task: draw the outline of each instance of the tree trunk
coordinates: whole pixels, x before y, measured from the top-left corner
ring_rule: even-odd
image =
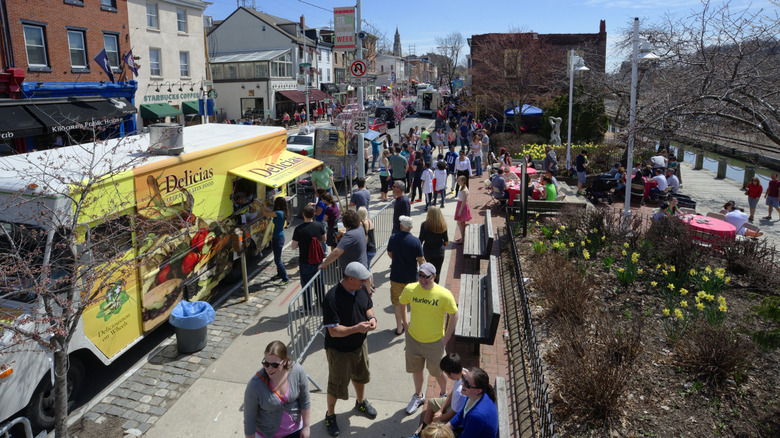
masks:
[[[68,354],[62,346],[60,349],[54,353],[54,362],[55,378],[54,382],[55,398],[55,438],[68,438],[67,422],[68,408]]]

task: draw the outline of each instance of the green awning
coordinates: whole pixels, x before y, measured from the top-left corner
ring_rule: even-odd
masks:
[[[198,115],[200,114],[199,105],[199,101],[186,101],[182,103],[182,109],[184,114],[187,115]]]
[[[166,103],[156,103],[154,104],[142,104],[140,107],[140,114],[142,118],[158,118],[173,117],[177,116],[182,115],[181,111]]]

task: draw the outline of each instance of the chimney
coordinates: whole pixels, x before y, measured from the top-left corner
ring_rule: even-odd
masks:
[[[301,15],[300,18],[300,24],[303,32],[304,30],[305,32],[305,19],[304,15]]]
[[[605,20],[600,20],[600,24],[599,33],[603,34],[606,33],[606,25]]]

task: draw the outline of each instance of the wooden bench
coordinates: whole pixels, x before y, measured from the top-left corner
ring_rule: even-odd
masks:
[[[570,206],[577,208],[586,208],[587,203],[577,202],[555,201],[549,201],[533,200],[529,199],[528,202],[527,212],[529,216],[533,215],[546,216],[554,216],[560,214],[563,209]]]
[[[461,274],[458,310],[458,319],[454,334],[457,340],[474,343],[474,353],[479,355],[479,344],[493,345],[496,337],[500,319],[500,305],[497,258],[490,255],[486,274]]]
[[[463,254],[465,258],[475,260],[477,270],[479,270],[479,260],[488,259],[492,251],[494,237],[494,233],[492,223],[492,215],[490,211],[486,211],[484,224],[467,224],[465,236],[463,240],[464,244]]]
[[[507,390],[506,379],[502,377],[496,377],[494,388],[495,392],[498,417],[498,438],[510,438],[512,435],[510,428],[509,415],[509,395]]]

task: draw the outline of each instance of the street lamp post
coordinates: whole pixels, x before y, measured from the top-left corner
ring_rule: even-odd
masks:
[[[635,17],[634,21],[632,43],[632,58],[631,56],[632,67],[630,97],[630,108],[627,158],[626,177],[627,177],[625,195],[624,215],[627,226],[631,216],[630,205],[631,195],[630,184],[628,178],[629,173],[633,167],[633,157],[636,127],[636,104],[638,60],[655,60],[659,57],[652,53],[649,43],[645,42],[642,46],[642,50],[640,54],[639,23],[639,19]]]
[[[570,80],[569,95],[568,118],[568,126],[567,149],[566,166],[567,172],[571,167],[571,155],[572,121],[573,91],[573,87],[574,71],[590,71],[584,64],[584,60],[581,56],[576,55],[574,49],[571,49],[569,53],[569,63],[570,67],[569,72]]]

